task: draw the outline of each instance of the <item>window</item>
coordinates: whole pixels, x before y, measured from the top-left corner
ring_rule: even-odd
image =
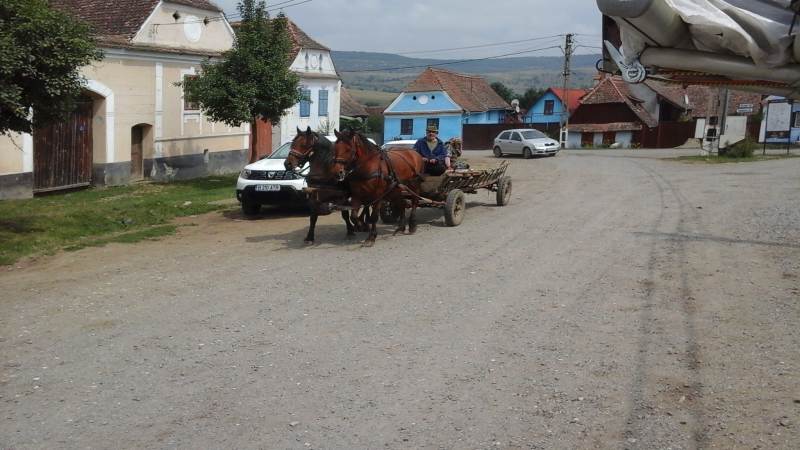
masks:
[[[186,92],[186,89],[184,89],[183,94],[183,111],[199,111],[200,109],[199,103]],[[197,75],[184,75],[183,79],[184,83],[189,80],[193,80],[197,78]]]
[[[546,138],[547,136],[543,133],[537,130],[526,130],[528,131],[523,131],[522,134],[523,138],[527,140],[530,139],[537,139]]]
[[[439,118],[429,118],[428,120],[427,118],[426,129],[426,131],[428,126],[429,127],[433,126],[434,127],[438,130],[439,128]]]
[[[301,99],[299,105],[300,117],[310,117],[310,107],[311,91],[308,89],[301,89]]]
[[[511,136],[511,140],[516,141],[520,141],[522,140],[519,134],[519,133],[514,132]]]
[[[711,116],[710,118],[709,116],[708,125],[711,126],[717,126],[719,123],[719,117],[717,116]]]
[[[413,119],[401,119],[401,135],[412,135],[413,133]]]
[[[792,113],[792,127],[795,128],[800,128],[800,112],[796,111]]]
[[[498,138],[498,139],[505,140],[509,140],[510,138],[510,132],[503,132]]]
[[[318,116],[328,116],[328,90],[320,90],[318,94],[319,103],[318,106]]]
[[[498,123],[504,123],[506,118],[506,115],[504,111],[498,111]]]
[[[545,101],[544,110],[544,115],[552,115],[554,111],[554,107],[555,103],[554,100],[547,100]]]

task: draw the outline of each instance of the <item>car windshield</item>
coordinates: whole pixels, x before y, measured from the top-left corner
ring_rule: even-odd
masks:
[[[274,151],[271,155],[268,156],[269,159],[287,159],[291,146],[291,142],[287,142]]]
[[[523,139],[535,139],[546,138],[546,135],[541,132],[537,130],[528,130],[521,132]]]

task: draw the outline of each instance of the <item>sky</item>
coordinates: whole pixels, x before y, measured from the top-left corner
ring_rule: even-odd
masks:
[[[594,0],[291,0],[273,0],[266,2],[271,15],[276,15],[281,10],[315,40],[334,50],[394,53],[412,57],[451,59],[477,58],[519,53],[512,56],[562,55],[561,50],[547,47],[564,45],[563,33],[578,33],[576,54],[598,53],[600,44],[601,17]],[[230,16],[237,14],[238,0],[213,0]]]

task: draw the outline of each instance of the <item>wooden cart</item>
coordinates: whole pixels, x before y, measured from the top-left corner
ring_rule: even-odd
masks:
[[[426,176],[421,186],[420,200],[419,207],[434,207],[443,209],[445,222],[449,226],[457,226],[462,222],[466,205],[465,194],[475,194],[482,188],[496,193],[496,202],[498,206],[504,206],[508,204],[512,190],[512,182],[510,176],[505,175],[509,163],[505,161],[495,168],[484,170],[464,169],[446,173],[440,176]],[[387,202],[379,213],[384,223],[396,223],[397,215]]]

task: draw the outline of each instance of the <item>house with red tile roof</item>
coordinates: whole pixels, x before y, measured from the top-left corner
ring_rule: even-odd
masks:
[[[579,107],[581,98],[589,91],[586,89],[567,89],[551,87],[530,107],[523,117],[524,123],[543,125],[549,128],[551,126],[560,126],[565,120],[567,114],[571,114]],[[569,106],[566,110],[564,107],[565,103]]]
[[[683,144],[688,139],[702,137],[708,129],[703,122],[717,123],[722,111],[719,89],[707,86],[684,86],[651,80],[638,84],[629,84],[617,76],[603,77],[583,98],[570,118],[568,148],[577,148],[591,146],[604,146],[616,143],[623,147],[639,146],[656,148],[673,147]],[[749,116],[757,115],[760,110],[760,95],[739,91],[730,91],[728,113],[729,117],[741,116],[737,120],[747,126]]]
[[[87,81],[84,94],[76,111],[62,122],[35,130],[32,135],[15,135],[0,138],[0,198],[29,197],[36,193],[94,185],[117,185],[140,179],[178,179],[240,169],[246,155],[249,141],[249,126],[232,127],[211,121],[201,113],[195,102],[185,96],[177,83],[198,73],[202,62],[218,57],[233,45],[234,33],[219,7],[209,0],[129,0],[117,2],[102,0],[52,0],[51,5],[89,24],[104,54],[103,60],[80,70]],[[5,151],[7,147],[23,150]]]
[[[654,88],[654,84],[650,81],[640,84],[629,84],[617,76],[609,76],[601,79],[598,84],[582,97],[579,105],[570,118],[567,148],[576,148],[617,144],[624,148],[643,145],[647,137],[651,137],[663,122],[679,122],[687,110],[687,106],[683,98],[677,93],[670,90]],[[689,123],[678,127],[682,130],[680,135],[671,134],[674,141],[681,141],[672,146],[680,145],[694,133],[693,125]],[[658,134],[654,147],[661,147],[666,138]]]
[[[300,77],[300,86],[304,99],[286,111],[278,126],[273,129],[273,148],[290,141],[295,137],[298,128],[305,130],[308,126],[313,130],[331,134],[340,127],[341,94],[342,84],[341,79],[334,65],[329,48],[312,38],[295,23],[289,19],[288,28],[293,44],[291,70]]]
[[[507,113],[512,107],[496,93],[485,79],[478,76],[458,73],[442,69],[429,67],[407,86],[403,91],[384,111],[384,140],[407,139],[415,139],[424,136],[427,126],[437,126],[440,139],[447,140],[454,137],[462,138],[463,126],[469,124],[493,124],[504,123]]]

